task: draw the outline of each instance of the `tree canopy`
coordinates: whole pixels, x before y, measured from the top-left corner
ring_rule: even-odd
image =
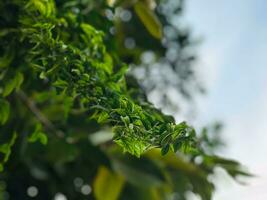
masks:
[[[215,166],[222,167],[233,177],[248,174],[242,171],[238,162],[216,156],[209,149],[214,143],[207,138],[206,129],[200,134],[196,134],[195,129],[185,122],[176,123],[173,117],[165,114],[148,101],[147,95],[154,91],[161,95],[162,104],[170,104],[168,93],[161,88],[175,88],[184,98],[191,99],[194,92],[203,90],[195,80],[192,64],[195,58],[189,50],[193,43],[189,32],[174,21],[179,19],[182,12],[183,1],[159,0],[114,1],[70,0],[2,0],[0,4],[0,168],[0,199],[52,199],[62,194],[68,199],[96,199],[100,200],[133,199],[187,199],[187,193],[192,192],[206,200],[210,199],[215,186],[208,177],[213,174]]]

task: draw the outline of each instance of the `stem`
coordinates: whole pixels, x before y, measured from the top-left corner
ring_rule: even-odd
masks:
[[[16,93],[17,95],[24,103],[35,116],[43,125],[48,130],[55,133],[57,137],[62,138],[64,137],[64,132],[60,130],[57,129],[52,122],[48,120],[44,114],[39,110],[34,101],[29,98],[22,90],[18,90]]]

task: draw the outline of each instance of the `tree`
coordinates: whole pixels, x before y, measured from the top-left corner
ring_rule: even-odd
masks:
[[[238,162],[216,156],[207,151],[208,138],[196,134],[194,129],[185,122],[176,124],[174,118],[163,113],[148,102],[147,96],[153,89],[162,94],[159,85],[176,87],[187,99],[191,97],[193,92],[188,89],[188,84],[194,84],[191,64],[195,57],[187,52],[192,40],[189,33],[173,24],[172,19],[181,13],[183,2],[143,0],[135,1],[115,1],[67,0],[63,1],[43,0],[2,0],[0,4],[0,56],[0,146],[1,158],[0,163],[1,175],[0,194],[2,199],[29,199],[29,195],[38,199],[50,199],[63,194],[69,199],[97,199],[101,200],[130,199],[186,199],[186,192],[192,191],[203,199],[210,199],[215,185],[207,178],[217,166],[224,168],[231,176],[248,175],[240,169]],[[154,79],[150,61],[151,57],[165,69],[170,69],[178,79]],[[145,69],[146,79],[140,79],[138,69]],[[169,98],[166,93],[161,101],[165,104]],[[171,48],[177,50],[175,54],[169,52]],[[132,70],[126,74],[129,64]]]

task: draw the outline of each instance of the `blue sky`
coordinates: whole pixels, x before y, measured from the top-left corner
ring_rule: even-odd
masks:
[[[220,177],[218,191],[213,200],[234,200],[238,199],[247,200],[267,200],[267,171],[267,71],[267,0],[187,0],[185,14],[186,24],[189,24],[192,29],[194,36],[203,38],[203,42],[198,48],[199,60],[197,64],[197,68],[201,78],[207,87],[208,91],[208,95],[198,99],[198,105],[199,109],[196,121],[196,123],[203,124],[217,120],[222,120],[225,124],[225,130],[223,135],[228,145],[222,154],[238,159],[247,166],[254,173],[258,174],[259,177],[249,181],[250,184],[246,187],[240,186],[229,179]]]

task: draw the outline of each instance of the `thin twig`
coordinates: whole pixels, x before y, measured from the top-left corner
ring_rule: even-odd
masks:
[[[43,125],[47,129],[50,131],[55,133],[59,138],[63,138],[64,136],[64,132],[60,130],[57,129],[52,122],[48,120],[44,114],[39,110],[34,101],[29,98],[22,90],[18,90],[16,93],[17,95],[24,103],[35,116]]]

